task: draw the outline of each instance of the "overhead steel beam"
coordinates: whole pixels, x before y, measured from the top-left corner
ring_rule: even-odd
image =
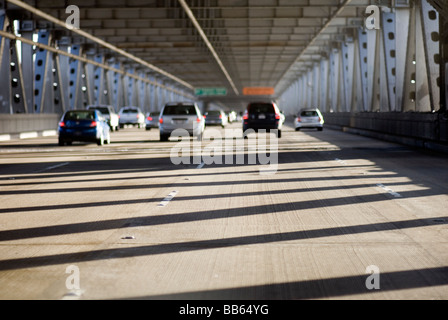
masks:
[[[236,95],[239,95],[239,92],[234,83],[223,63],[220,58],[215,49],[211,43],[191,10],[185,0],[178,0],[187,15],[190,19],[192,23],[211,52],[216,61],[232,87]]]
[[[109,43],[86,32],[80,29],[68,29],[66,22],[57,19],[50,15],[27,4],[22,1],[18,0],[5,0],[8,2],[19,7],[28,11],[50,22],[67,29],[106,48],[123,56],[152,70],[162,75],[175,81],[192,90],[195,88],[190,84],[167,72],[125,51]]]
[[[353,1],[351,0],[345,0],[338,8],[328,19],[328,20],[313,37],[306,47],[302,50],[294,61],[290,66],[283,74],[280,78],[275,87],[277,88],[285,77],[294,67],[297,62],[301,60],[303,56],[308,49],[313,46],[313,45],[322,33],[329,27],[333,20],[339,16],[344,9],[346,7]]]

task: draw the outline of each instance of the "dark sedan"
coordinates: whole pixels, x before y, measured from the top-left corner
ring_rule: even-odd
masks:
[[[98,110],[77,110],[75,111],[69,111],[64,114],[59,125],[59,145],[64,146],[65,144],[70,145],[74,142],[95,142],[99,145],[110,144],[110,128],[103,115]]]

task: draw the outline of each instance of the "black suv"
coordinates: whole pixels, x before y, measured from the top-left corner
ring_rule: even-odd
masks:
[[[244,138],[247,138],[248,130],[253,130],[256,132],[260,130],[265,130],[270,131],[274,129],[279,139],[281,136],[281,132],[283,124],[281,112],[276,104],[271,102],[269,103],[265,103],[250,103],[243,117],[243,134]]]

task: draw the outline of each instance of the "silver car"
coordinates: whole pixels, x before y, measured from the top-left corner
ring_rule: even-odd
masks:
[[[322,131],[324,126],[324,118],[319,109],[305,109],[300,112],[295,120],[295,127],[296,131],[300,131],[303,128],[314,128],[320,130],[318,131]]]
[[[144,128],[145,124],[145,117],[143,113],[140,108],[136,107],[124,107],[120,110],[119,114],[120,128],[124,128],[125,124],[126,125],[138,126],[140,128]]]
[[[147,113],[146,118],[146,130],[148,131],[152,129],[156,129],[159,128],[159,121],[160,113],[158,112],[153,112],[151,113]]]
[[[172,103],[174,104],[169,104],[164,107],[160,115],[159,125],[160,131],[160,141],[168,141],[173,132],[178,129],[183,129],[191,136],[198,138],[198,140],[202,140],[202,137],[205,130],[205,120],[197,105],[193,103]]]

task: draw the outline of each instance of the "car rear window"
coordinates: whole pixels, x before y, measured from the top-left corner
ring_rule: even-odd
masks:
[[[220,116],[221,114],[221,112],[219,111],[211,111],[207,113],[209,116]]]
[[[92,108],[99,111],[103,114],[110,114],[110,112],[108,108]]]
[[[318,115],[319,114],[315,111],[303,111],[301,114],[301,116],[306,117],[317,117]]]
[[[134,109],[126,109],[121,113],[126,114],[134,114],[138,113],[138,110]]]
[[[95,115],[94,112],[86,111],[84,112],[68,112],[65,117],[66,122],[67,121],[80,120],[93,120],[95,119]]]
[[[251,104],[249,107],[249,113],[252,114],[261,114],[259,113],[266,114],[275,114],[275,110],[273,105],[271,104]]]
[[[178,105],[174,106],[166,106],[164,111],[163,114],[166,115],[197,115],[195,106],[193,105],[183,105],[179,106]]]

